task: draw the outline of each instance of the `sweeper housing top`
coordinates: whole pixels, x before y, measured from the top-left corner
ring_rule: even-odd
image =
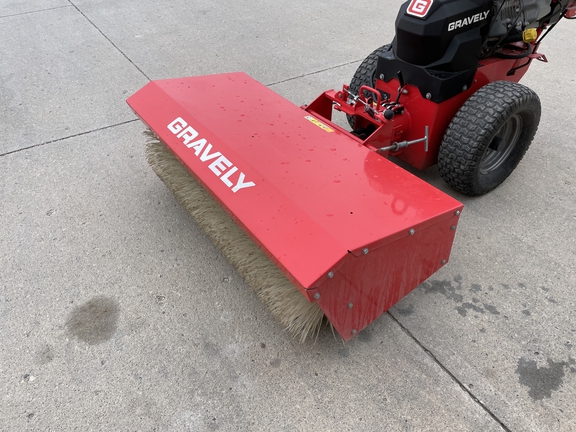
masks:
[[[330,321],[345,340],[351,338],[447,262],[462,204],[367,148],[346,131],[301,109],[243,73],[227,74],[151,82],[127,101],[134,110],[293,283],[310,301],[318,303]]]

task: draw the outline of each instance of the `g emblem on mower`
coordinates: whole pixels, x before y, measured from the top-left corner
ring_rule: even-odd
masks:
[[[415,16],[420,18],[424,18],[428,13],[433,3],[433,0],[412,0],[409,5],[407,9],[407,14]]]

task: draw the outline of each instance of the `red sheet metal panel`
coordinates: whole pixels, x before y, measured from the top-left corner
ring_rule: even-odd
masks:
[[[339,285],[331,291],[338,299],[345,286],[366,286],[364,273],[373,273],[372,279],[384,278],[389,286],[405,279],[390,297],[398,299],[439,268],[438,253],[447,261],[454,233],[436,229],[448,220],[454,225],[454,213],[463,207],[460,203],[387,160],[362,146],[345,132],[330,127],[243,73],[235,73],[150,82],[127,101],[146,124],[153,130],[310,300],[315,290],[325,284],[334,285],[336,280],[351,279],[349,284]],[[412,251],[417,253],[417,277],[388,275],[385,267],[390,260],[412,260]],[[424,248],[409,232],[419,233],[426,229],[435,234],[426,237],[431,244]],[[372,283],[371,287],[360,296],[374,297],[379,285]],[[403,251],[394,258],[396,244]],[[327,275],[331,272],[337,275],[331,279]],[[377,310],[384,308],[379,300]],[[421,264],[430,260],[435,264]],[[361,325],[355,322],[344,325]]]
[[[448,262],[451,248],[459,215],[455,212],[448,218],[429,226],[418,226],[412,235],[405,236],[368,253],[367,256],[350,258],[333,277],[315,291],[318,303],[332,324],[344,340],[349,340]]]

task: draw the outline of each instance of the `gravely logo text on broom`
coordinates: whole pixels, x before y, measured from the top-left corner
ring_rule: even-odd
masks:
[[[227,158],[220,152],[216,151],[212,152],[212,145],[204,138],[197,139],[199,134],[196,130],[180,117],[178,117],[168,125],[168,129],[179,138],[181,139],[186,147],[192,149],[201,162],[207,162],[212,161],[207,167],[227,186],[235,193],[242,189],[255,186],[255,182],[245,181],[245,174],[241,172],[237,174],[238,168]]]

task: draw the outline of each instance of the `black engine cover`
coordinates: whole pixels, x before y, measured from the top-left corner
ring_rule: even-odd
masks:
[[[412,64],[426,66],[447,71],[458,71],[476,66],[478,60],[483,41],[488,32],[492,9],[493,1],[489,0],[434,0],[426,16],[422,18],[410,15],[406,11],[410,2],[405,3],[401,8],[396,21],[396,40],[394,46],[395,55],[400,59]]]
[[[397,77],[399,70],[407,83],[417,86],[423,95],[436,102],[441,102],[460,93],[465,86],[469,87],[476,71],[483,44],[488,32],[493,13],[493,0],[412,0],[402,5],[396,20],[396,34],[391,50],[379,58],[376,77],[384,76],[385,82]]]

